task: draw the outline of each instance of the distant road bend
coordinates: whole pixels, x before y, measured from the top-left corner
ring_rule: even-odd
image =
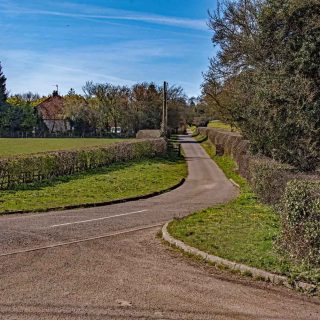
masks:
[[[287,289],[245,279],[191,262],[180,254],[164,246],[156,236],[161,224],[175,217],[180,217],[213,205],[226,202],[237,195],[237,191],[230,182],[197,143],[189,136],[181,136],[182,142],[189,168],[189,176],[184,185],[174,191],[149,199],[101,207],[33,214],[0,216],[0,319],[280,319],[320,319],[320,305],[317,300],[305,297]]]

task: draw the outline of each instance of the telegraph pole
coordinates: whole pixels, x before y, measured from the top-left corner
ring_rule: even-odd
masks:
[[[162,117],[162,121],[161,130],[163,135],[166,136],[167,134],[167,126],[168,118],[167,101],[167,92],[168,84],[165,80],[163,87],[163,104]]]
[[[52,86],[56,87],[57,96],[59,93],[59,84],[58,86],[57,84]]]

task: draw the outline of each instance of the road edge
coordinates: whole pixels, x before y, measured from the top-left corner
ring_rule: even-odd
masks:
[[[225,267],[230,270],[237,271],[244,275],[249,275],[254,279],[263,281],[270,282],[277,285],[283,285],[289,288],[294,288],[306,292],[311,292],[315,290],[318,286],[312,284],[300,281],[294,281],[287,277],[269,272],[264,270],[252,267],[215,256],[207,253],[196,248],[190,246],[181,241],[176,239],[170,235],[167,229],[169,224],[172,221],[168,221],[162,228],[162,237],[164,241],[177,248],[189,254],[197,256],[203,258],[205,261],[210,262],[216,265]]]

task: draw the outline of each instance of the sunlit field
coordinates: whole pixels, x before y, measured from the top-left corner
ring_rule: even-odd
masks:
[[[41,152],[63,150],[76,149],[103,145],[127,140],[129,139],[93,138],[0,138],[0,157],[5,157],[18,155],[25,154],[37,153]]]

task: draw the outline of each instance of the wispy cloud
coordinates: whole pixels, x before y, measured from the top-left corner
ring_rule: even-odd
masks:
[[[62,17],[67,17],[75,19],[94,19],[97,21],[133,21],[168,26],[173,26],[183,28],[202,30],[207,30],[206,20],[200,19],[194,19],[157,15],[153,14],[136,12],[132,11],[118,10],[110,8],[90,6],[91,10],[82,10],[87,7],[73,4],[67,5],[64,3],[64,8],[73,8],[73,12],[58,10],[45,10],[29,7],[14,5],[6,1],[0,3],[1,12],[9,14],[19,14],[42,15]],[[98,14],[94,12],[101,12]]]
[[[5,73],[8,79],[8,88],[13,93],[31,90],[43,94],[48,94],[53,89],[52,85],[57,83],[64,94],[73,86],[79,92],[86,81],[91,80],[98,82],[109,82],[124,85],[131,85],[136,82],[149,81],[162,81],[166,76],[166,70],[170,70],[173,74],[179,74],[180,66],[171,65],[174,60],[181,59],[181,55],[187,54],[188,49],[169,40],[163,39],[158,40],[130,41],[102,46],[79,47],[72,49],[57,48],[48,52],[40,52],[36,50],[14,49],[9,50],[0,49],[0,55],[3,60],[5,68]],[[162,64],[157,64],[153,62],[161,59]],[[163,63],[171,66],[164,68]],[[171,50],[166,50],[169,46]],[[20,71],[25,69],[25,73]]]
[[[86,81],[107,82],[124,85],[130,85],[136,82],[153,81],[160,83],[165,79],[172,84],[183,85],[189,95],[197,95],[201,81],[201,71],[206,69],[211,47],[204,20],[170,16],[171,10],[163,10],[163,15],[108,8],[102,5],[82,4],[75,0],[62,1],[50,0],[0,0],[0,14],[4,32],[0,33],[0,40],[7,45],[0,48],[0,55],[8,81],[8,88],[13,93],[31,90],[43,94],[49,94],[53,89],[53,85],[57,83],[64,94],[71,86],[79,92]],[[132,8],[127,6],[120,6],[124,8]]]
[[[110,67],[108,63],[102,68],[97,61],[87,61],[87,54],[78,54],[74,53],[69,55],[62,55],[58,53],[54,53],[47,55],[42,55],[37,52],[28,50],[12,50],[4,52],[0,50],[0,54],[5,63],[5,72],[8,79],[7,86],[11,93],[16,93],[30,90],[42,94],[47,94],[51,92],[54,84],[59,84],[62,93],[66,93],[71,87],[75,88],[79,93],[86,81],[91,80],[98,82],[108,82],[120,84],[132,85],[134,81],[126,78],[122,78],[121,75],[117,76],[115,72]],[[28,72],[21,72],[21,70],[28,70]]]

